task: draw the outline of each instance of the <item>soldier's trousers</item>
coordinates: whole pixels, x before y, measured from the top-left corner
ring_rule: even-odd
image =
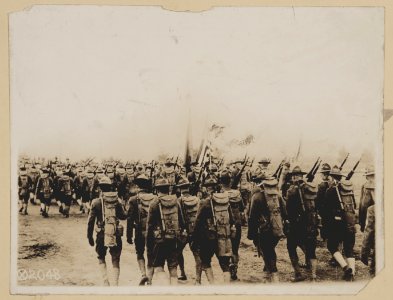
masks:
[[[137,257],[137,260],[145,260],[144,255],[146,247],[146,238],[142,235],[137,235],[135,238],[134,242],[135,244],[135,249]],[[147,251],[147,257],[148,267],[152,267],[152,262],[151,255],[152,255],[148,249]]]
[[[297,247],[304,249],[306,258],[306,260],[312,259],[316,259],[316,236],[306,236],[306,234],[302,232],[298,232],[294,231],[295,232],[290,232],[287,237],[287,248],[290,258],[298,260],[297,249]]]
[[[340,243],[343,243],[344,255],[347,257],[354,257],[354,253],[353,250],[355,242],[355,233],[353,232],[348,232],[347,230],[343,229],[341,231],[329,232],[328,238],[327,241],[327,247],[331,254],[333,254],[338,251],[339,251],[339,247]]]
[[[216,240],[208,240],[203,242],[200,246],[200,255],[202,267],[203,271],[204,270],[208,268],[211,268],[211,260],[214,254],[215,254],[219,262],[219,264],[223,272],[229,272],[229,268],[230,260],[231,256],[220,256],[218,251],[217,242]]]
[[[68,206],[72,206],[71,205],[73,199],[71,195],[66,195],[62,194],[59,199],[61,203],[64,203],[64,205]]]
[[[267,271],[273,273],[273,272],[277,272],[277,265],[276,267],[277,260],[277,256],[275,251],[275,247],[276,247],[279,241],[279,238],[273,236],[271,232],[267,232],[259,235],[259,240],[254,240],[254,245],[260,249],[262,253],[263,258],[266,270]]]
[[[241,225],[236,225],[236,235],[234,239],[231,239],[232,247],[232,254],[233,254],[232,258],[232,262],[236,265],[238,264],[239,256],[239,249],[241,237]]]
[[[105,246],[104,241],[104,232],[102,231],[97,233],[96,240],[96,245],[95,249],[98,256],[96,257],[100,260],[105,260],[105,258],[107,251],[108,247]],[[109,248],[109,251],[112,257],[112,261],[115,265],[119,263],[122,250],[122,240],[120,236],[117,236],[116,239],[117,246]]]
[[[164,267],[166,261],[169,269],[176,269],[178,264],[177,257],[178,251],[177,244],[177,240],[166,240],[161,242],[155,243],[152,245],[152,249],[147,248],[148,254],[148,266],[152,266],[156,268],[159,267]],[[151,256],[149,254],[151,250]]]

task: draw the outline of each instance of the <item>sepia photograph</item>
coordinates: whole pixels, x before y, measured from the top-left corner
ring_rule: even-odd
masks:
[[[356,294],[384,268],[383,181],[384,7],[216,7],[200,12],[177,12],[154,6],[36,5],[9,14],[11,177],[11,294]]]

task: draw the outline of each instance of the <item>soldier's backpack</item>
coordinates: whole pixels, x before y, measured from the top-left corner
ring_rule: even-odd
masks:
[[[213,225],[216,231],[216,236],[218,243],[218,256],[232,256],[231,231],[230,225],[229,204],[229,196],[227,192],[222,193],[212,193],[211,203],[213,218],[213,223],[209,226]]]
[[[162,224],[163,236],[162,236],[164,240],[173,240],[180,236],[179,216],[177,199],[175,195],[166,195],[159,198],[159,204],[158,202],[159,207]]]
[[[182,197],[182,202],[183,206],[184,216],[187,226],[187,230],[188,234],[192,234],[194,231],[196,218],[199,207],[200,201],[198,197],[194,196],[190,196],[188,197]]]
[[[29,192],[29,185],[28,176],[20,176],[20,188],[19,195],[22,196],[26,196]]]
[[[241,211],[240,209],[242,204],[242,198],[240,192],[240,191],[233,189],[229,190],[228,191],[229,200],[230,204],[230,207],[234,221],[235,225],[240,225],[242,224],[242,220]]]
[[[103,218],[104,228],[104,247],[113,247],[117,246],[117,235],[122,235],[121,228],[119,221],[116,215],[116,206],[118,202],[118,197],[117,192],[107,192],[102,194],[102,200],[101,198]]]
[[[318,221],[318,217],[316,209],[315,201],[317,197],[317,193],[318,189],[314,183],[308,182],[304,182],[301,189],[304,206],[305,210],[304,215],[305,219],[304,219],[308,236],[317,236]]]
[[[71,187],[71,180],[69,176],[68,175],[64,175],[62,178],[62,186],[61,191],[66,195],[70,196],[72,194]]]
[[[141,233],[143,237],[146,238],[147,234],[147,221],[149,209],[149,207],[151,203],[157,197],[153,194],[144,193],[140,193],[137,195],[138,211],[138,230],[140,235]]]
[[[352,233],[356,231],[355,227],[356,219],[356,212],[355,214],[356,205],[354,197],[353,186],[351,182],[347,180],[344,180],[339,183],[338,187],[339,195],[341,199],[341,204],[343,217],[347,228],[349,232],[353,232]]]
[[[51,190],[50,179],[48,178],[42,178],[42,192],[45,199],[49,199],[51,195]]]
[[[280,200],[279,197],[278,181],[275,179],[270,179],[268,180],[264,180],[262,184],[263,188],[263,191],[266,201],[269,212],[269,221],[273,236],[280,238],[285,237],[284,230],[284,226],[281,214]]]

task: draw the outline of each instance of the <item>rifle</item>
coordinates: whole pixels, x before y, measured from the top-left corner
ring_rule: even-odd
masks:
[[[309,177],[307,177],[307,182],[311,182],[313,181],[318,170],[321,164],[322,160],[320,160],[317,165],[314,169],[312,173],[311,173]]]
[[[305,212],[305,207],[303,197],[302,188],[301,190],[301,186],[302,185],[298,184],[298,188],[300,200],[301,203],[302,211]]]
[[[219,170],[220,169],[223,163],[224,159],[224,156],[219,163],[218,166]]]
[[[315,175],[316,171],[315,171],[320,159],[320,158],[319,156],[311,169],[307,174],[306,177],[308,180],[308,182],[311,182],[312,181],[314,177],[313,174]]]
[[[166,230],[165,223],[163,216],[161,203],[159,200],[158,206],[159,204],[159,208],[161,220],[163,232],[165,233]]]
[[[361,159],[359,159],[353,168],[347,176],[346,175],[346,180],[350,180],[353,175],[354,175],[355,171],[359,164]]]
[[[217,228],[217,222],[214,208],[213,203],[211,198],[210,196],[210,201],[212,212],[214,226]]]
[[[341,172],[342,170],[342,169],[348,158],[350,153],[349,152],[341,164],[339,168],[340,170]]]
[[[178,155],[174,164],[174,168],[175,170],[178,166],[177,162],[178,162],[179,157]]]
[[[276,170],[272,176],[273,177],[277,179],[279,178],[279,176],[281,173],[283,166],[283,161],[281,161],[281,162]]]
[[[232,189],[236,189],[241,179],[242,174],[248,162],[248,158],[246,157],[245,156],[245,160],[241,169],[238,173],[239,174],[236,174],[235,178],[234,178],[232,183],[231,186]]]
[[[156,164],[155,160],[152,160],[152,164],[150,173],[150,177],[152,184],[152,188],[154,187],[155,181],[155,171],[154,173],[156,165]]]

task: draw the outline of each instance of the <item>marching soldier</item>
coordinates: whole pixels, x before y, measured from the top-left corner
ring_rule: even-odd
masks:
[[[287,219],[287,215],[284,201],[280,194],[278,187],[278,181],[273,178],[269,178],[264,180],[261,186],[256,188],[252,192],[249,221],[248,222],[248,233],[247,238],[253,241],[258,250],[258,254],[262,256],[265,264],[264,271],[267,281],[277,283],[279,280],[277,266],[277,256],[275,250],[275,248],[280,240],[284,237],[284,223]]]
[[[135,178],[135,183],[140,190],[134,195],[130,197],[129,202],[127,225],[127,242],[131,244],[135,243],[135,249],[139,268],[142,276],[139,285],[151,284],[153,273],[153,266],[150,252],[147,253],[147,273],[146,270],[146,261],[144,255],[146,246],[147,228],[147,221],[150,204],[157,198],[151,191],[151,180],[143,174]],[[135,235],[133,234],[135,229]],[[133,242],[134,235],[135,237]]]
[[[26,168],[22,167],[20,170],[18,180],[18,187],[19,207],[19,212],[23,213],[24,215],[28,215],[27,209],[30,196],[30,192],[32,191],[33,187],[33,183],[32,179],[28,176]]]
[[[54,187],[52,178],[49,177],[49,170],[43,168],[43,172],[41,176],[38,180],[36,189],[35,194],[35,198],[40,200],[41,204],[41,213],[44,218],[48,217],[49,208],[51,203],[53,190]]]
[[[37,186],[38,180],[40,177],[40,171],[37,166],[39,166],[35,164],[33,164],[29,170],[28,175],[31,178],[32,182],[32,189],[30,193],[30,203],[34,205],[35,205],[34,191],[35,191]]]
[[[196,196],[192,196],[190,192],[190,184],[188,180],[184,177],[179,180],[177,187],[180,193],[180,197],[178,199],[184,221],[187,232],[188,237],[186,241],[180,245],[178,258],[178,262],[181,273],[181,275],[178,279],[182,281],[188,280],[184,269],[184,261],[183,250],[188,243],[193,254],[195,261],[195,267],[196,275],[195,284],[200,286],[201,282],[202,268],[201,261],[198,244],[194,240],[194,233],[196,217],[200,204],[200,199]]]
[[[202,200],[197,216],[195,224],[194,237],[200,248],[200,254],[202,265],[202,269],[205,273],[210,284],[214,284],[214,278],[213,271],[211,267],[211,257],[215,254],[218,259],[223,275],[225,283],[229,283],[231,275],[229,268],[230,260],[232,256],[232,250],[231,237],[234,238],[236,233],[232,216],[230,211],[229,196],[227,192],[219,193],[216,187],[217,183],[216,178],[207,176],[204,185],[208,196]]]
[[[231,280],[238,280],[237,273],[239,258],[239,249],[241,237],[242,221],[243,220],[244,208],[243,200],[239,191],[231,188],[231,174],[227,171],[223,171],[220,177],[220,181],[222,185],[222,191],[228,193],[229,201],[230,206],[229,206],[233,220],[236,232],[234,237],[231,238],[232,248],[232,253],[231,262],[230,266]]]
[[[347,281],[351,281],[354,279],[355,271],[355,260],[353,250],[355,242],[355,235],[356,231],[355,226],[355,213],[356,205],[354,197],[352,184],[350,181],[346,180],[341,181],[342,176],[340,169],[335,165],[331,170],[330,175],[333,181],[331,185],[326,192],[326,207],[327,243],[327,248],[344,271],[343,279]],[[342,242],[346,259],[346,261],[339,250],[339,246]]]
[[[62,213],[64,217],[68,218],[69,217],[70,207],[72,203],[73,197],[72,197],[74,189],[74,184],[71,178],[68,174],[64,174],[59,178],[58,183],[58,196],[62,206],[61,214]]]
[[[361,231],[364,233],[361,252],[361,260],[365,265],[369,265],[370,267],[369,271],[371,276],[375,276],[375,212],[374,208],[375,202],[374,198],[375,196],[375,186],[374,177],[375,173],[373,167],[368,167],[365,174],[366,178],[366,183],[363,184],[361,191],[361,195],[359,209],[359,222]],[[371,259],[369,264],[369,258]]]
[[[368,167],[365,173],[366,181],[362,186],[361,189],[361,193],[359,207],[359,219],[360,229],[363,233],[364,232],[366,225],[367,215],[367,211],[368,207],[375,204],[374,198],[375,196],[375,186],[374,177],[375,173],[373,167]]]
[[[83,167],[78,167],[77,172],[77,174],[74,179],[75,195],[77,202],[80,208],[80,210],[84,215],[85,211],[82,197],[83,189],[83,183],[84,179],[86,176],[86,174],[82,168]]]
[[[181,215],[181,211],[176,195],[169,195],[170,183],[164,178],[158,178],[155,183],[155,188],[157,192],[157,198],[150,204],[147,223],[147,249],[152,255],[152,264],[154,269],[154,273],[158,278],[159,282],[166,282],[172,285],[177,283],[177,268],[178,264],[177,257],[179,249],[179,242],[183,241],[187,238],[185,226]],[[170,275],[169,282],[164,272],[164,267],[166,261]]]
[[[99,198],[93,199],[88,221],[87,236],[89,243],[92,247],[96,245],[95,249],[96,251],[100,270],[103,280],[104,285],[109,286],[110,284],[108,278],[105,258],[108,248],[112,258],[113,272],[113,285],[117,286],[120,273],[120,267],[119,263],[122,250],[122,242],[123,228],[119,222],[119,220],[125,220],[127,215],[119,200],[116,192],[111,191],[111,181],[108,177],[104,176],[100,178],[99,185],[102,192]],[[96,239],[94,242],[93,233],[95,225],[96,224]]]
[[[92,169],[88,168],[86,173],[86,177],[83,180],[82,184],[81,193],[83,209],[88,211],[89,212],[91,208],[91,202],[93,199],[94,178],[94,173]]]
[[[321,229],[320,231],[321,237],[325,242],[326,238],[326,226],[325,207],[325,203],[326,199],[325,198],[326,192],[330,184],[329,174],[331,170],[330,164],[324,163],[322,166],[320,173],[321,173],[321,181],[318,185],[318,188],[317,197],[315,201],[316,207],[318,212],[321,219]]]
[[[367,210],[367,221],[365,226],[363,239],[361,251],[361,260],[365,265],[370,267],[369,272],[371,276],[375,276],[375,211],[374,209],[375,205],[370,205]],[[371,259],[369,263],[370,257]]]
[[[317,189],[316,185],[310,182],[305,182],[303,179],[304,172],[297,165],[291,172],[293,184],[287,191],[287,200],[286,205],[289,223],[289,230],[287,234],[287,247],[290,258],[295,274],[292,280],[295,282],[306,280],[300,269],[299,260],[296,249],[299,247],[305,252],[306,260],[311,268],[311,280],[316,281],[317,262],[315,250],[316,250],[316,240],[318,233],[318,219],[315,205],[315,201],[317,194]]]

